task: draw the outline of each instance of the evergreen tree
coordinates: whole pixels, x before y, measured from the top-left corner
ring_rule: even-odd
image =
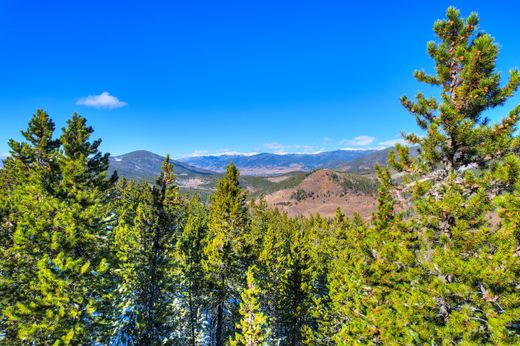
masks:
[[[513,322],[519,306],[509,302],[518,300],[513,288],[518,282],[518,277],[503,260],[514,255],[515,239],[500,236],[501,230],[490,222],[495,198],[512,187],[499,176],[500,166],[517,151],[520,143],[514,136],[520,110],[519,104],[498,123],[492,125],[483,112],[505,103],[518,88],[520,78],[517,70],[510,71],[510,78],[504,87],[500,86],[501,76],[496,70],[497,46],[489,33],[477,32],[478,18],[473,12],[465,21],[454,7],[447,9],[447,19],[437,21],[433,27],[439,41],[428,43],[428,53],[435,60],[436,75],[429,75],[421,71],[415,73],[417,80],[441,88],[441,101],[418,94],[415,102],[402,97],[402,103],[415,117],[420,128],[426,132],[423,137],[411,133],[405,137],[410,143],[421,145],[418,158],[410,158],[407,147],[398,146],[396,155],[389,156],[392,166],[404,174],[401,195],[404,199],[411,195],[409,202],[414,214],[421,245],[417,258],[424,272],[420,277],[420,289],[424,292],[425,302],[416,312],[422,317],[423,336],[431,342],[498,343],[518,342],[518,335],[506,332],[505,326]]]
[[[183,294],[182,300],[184,309],[188,311],[185,326],[185,344],[194,346],[203,344],[205,331],[203,327],[202,322],[207,301],[205,294],[206,287],[204,273],[202,268],[204,240],[207,234],[208,220],[207,209],[198,196],[195,196],[190,199],[187,209],[187,221],[182,233],[177,243],[177,279],[180,283],[180,290]]]
[[[262,245],[257,264],[259,269],[257,275],[260,288],[263,293],[262,300],[263,305],[269,320],[270,327],[269,344],[280,344],[285,337],[282,316],[282,303],[281,299],[282,285],[280,279],[285,271],[284,262],[289,237],[288,228],[288,218],[286,214],[282,214],[277,210],[266,211],[268,223],[267,228],[262,237]]]
[[[327,338],[320,334],[318,323],[328,314],[330,306],[329,292],[328,273],[332,270],[333,260],[335,253],[335,247],[339,245],[335,235],[334,229],[330,224],[330,220],[324,218],[317,214],[307,219],[302,221],[306,237],[305,246],[311,260],[313,270],[313,274],[311,278],[309,291],[310,297],[310,305],[308,309],[307,323],[304,328],[304,344],[314,345],[318,343],[321,344],[327,344]]]
[[[247,280],[247,284],[242,293],[241,292],[240,313],[242,317],[241,321],[237,325],[238,332],[235,332],[235,336],[230,341],[230,346],[254,346],[267,345],[266,341],[269,333],[266,329],[267,321],[266,315],[262,313],[261,308],[260,297],[261,293],[255,282],[254,274],[257,268],[253,266],[249,268],[246,274]]]
[[[237,308],[236,304],[239,300],[239,294],[244,270],[241,259],[243,255],[243,235],[248,225],[248,213],[245,201],[246,193],[239,185],[239,173],[234,164],[230,163],[223,178],[218,181],[216,190],[211,200],[208,237],[204,250],[205,258],[203,262],[203,266],[209,281],[210,289],[210,297],[214,307],[214,329],[215,333],[212,338],[217,346],[221,346],[228,339],[228,335],[233,331]]]
[[[401,220],[402,215],[394,210],[395,200],[391,192],[393,187],[388,169],[378,168],[379,187],[377,208],[370,225],[351,226],[348,232],[347,245],[339,251],[329,274],[330,286],[331,315],[323,328],[330,333],[336,331],[332,338],[339,344],[386,344],[390,343],[409,344],[419,341],[415,308],[422,298],[415,290],[413,281],[417,273],[417,266],[414,254],[416,236],[410,223]]]
[[[244,235],[244,241],[247,247],[244,249],[245,255],[244,259],[246,268],[252,265],[256,265],[258,262],[258,258],[262,250],[262,246],[263,238],[266,233],[269,226],[269,219],[270,215],[269,211],[269,207],[264,197],[262,196],[256,201],[252,200],[248,207],[251,221],[247,231]]]
[[[26,293],[21,287],[29,284],[29,280],[35,276],[38,246],[24,247],[20,252],[14,238],[20,239],[22,232],[32,238],[34,246],[39,242],[36,238],[48,228],[48,217],[41,221],[41,214],[45,215],[44,209],[52,209],[47,205],[51,202],[43,198],[52,187],[50,183],[53,178],[60,176],[56,172],[56,157],[58,153],[59,141],[53,138],[55,129],[54,123],[43,110],[37,110],[29,122],[27,130],[21,132],[25,142],[9,141],[10,155],[4,162],[4,166],[0,171],[0,244],[0,309],[2,313],[0,333],[4,333],[8,340],[16,340],[18,332],[18,324],[16,318],[9,318],[9,311],[14,310],[17,304],[28,300]],[[33,197],[40,197],[42,208],[38,209],[38,203]]]
[[[309,328],[312,328],[312,320],[310,313],[313,301],[313,283],[315,278],[316,270],[307,246],[307,242],[306,231],[300,219],[290,220],[288,225],[289,229],[289,237],[286,244],[286,252],[282,260],[284,271],[279,279],[282,285],[280,294],[281,304],[281,318],[283,341],[283,345],[288,345],[295,346],[303,344],[308,336]]]
[[[119,284],[118,291],[118,304],[121,311],[119,318],[116,341],[127,344],[148,345],[156,345],[164,343],[174,344],[177,340],[176,329],[179,316],[174,312],[177,296],[173,279],[175,266],[175,243],[182,224],[182,208],[178,188],[175,184],[173,168],[167,155],[162,165],[162,172],[156,184],[151,187],[144,183],[139,185],[132,183],[122,187],[121,196],[127,199],[123,204],[123,208],[115,233],[115,250],[117,251]]]
[[[56,154],[58,142],[50,138],[54,126],[45,113],[39,111],[30,123],[30,128],[23,134],[33,145],[11,141],[13,152],[12,167],[20,164],[28,169],[19,175],[22,184],[13,191],[12,199],[14,224],[13,243],[7,252],[10,259],[10,289],[16,292],[16,301],[11,301],[3,311],[16,330],[18,338],[23,342],[34,341],[41,343],[69,344],[101,340],[104,321],[104,310],[110,307],[105,299],[107,271],[107,248],[102,244],[110,229],[110,212],[104,207],[110,197],[111,180],[106,179],[107,165],[98,164],[99,157],[103,157],[97,149],[100,142],[96,141],[93,145],[88,142],[92,129],[86,126],[84,118],[74,115],[63,132],[60,141],[63,145],[63,150]],[[38,149],[36,143],[43,143]]]

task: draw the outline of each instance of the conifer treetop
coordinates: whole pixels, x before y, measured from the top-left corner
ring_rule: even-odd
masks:
[[[510,80],[501,88],[501,74],[496,69],[496,61],[499,49],[493,38],[487,33],[477,31],[479,20],[476,13],[472,13],[465,19],[460,17],[460,11],[453,7],[449,7],[446,14],[447,18],[434,23],[434,31],[439,41],[430,41],[427,46],[428,55],[435,61],[435,75],[430,75],[423,71],[415,71],[414,76],[418,81],[441,87],[440,101],[418,92],[415,102],[403,96],[400,101],[406,109],[415,116],[418,126],[427,133],[423,136],[408,133],[405,137],[409,143],[421,145],[422,169],[435,169],[438,162],[449,170],[457,170],[466,166],[484,167],[492,160],[502,157],[512,150],[518,150],[517,140],[512,143],[511,136],[515,131],[520,111],[520,104],[513,108],[499,123],[492,125],[482,112],[504,104],[514,93],[520,84],[520,77],[517,69],[509,70]],[[400,153],[400,158],[407,156]],[[403,150],[398,148],[398,153]]]

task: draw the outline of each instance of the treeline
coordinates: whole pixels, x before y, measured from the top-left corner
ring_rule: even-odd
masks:
[[[99,151],[100,140],[91,140],[92,131],[84,118],[75,114],[56,138],[54,123],[43,110],[38,110],[23,133],[24,141],[9,141],[11,151],[0,173],[0,343],[7,345],[109,344],[114,345],[326,345],[374,344],[520,344],[520,141],[516,133],[520,105],[492,125],[483,112],[504,103],[518,88],[520,77],[515,69],[503,88],[494,63],[499,50],[490,35],[476,32],[479,18],[474,14],[463,20],[456,9],[449,8],[446,19],[436,22],[434,28],[440,42],[428,44],[428,52],[436,62],[436,75],[416,72],[417,80],[440,87],[440,101],[418,94],[414,102],[403,96],[402,104],[415,116],[422,135],[406,134],[408,142],[420,148],[419,155],[411,158],[407,147],[398,145],[386,168],[377,168],[380,185],[373,219],[348,218],[338,211],[335,218],[292,218],[268,207],[262,199],[248,203],[235,166],[231,163],[208,203],[180,193],[167,156],[156,184],[129,181],[107,173],[109,156]]]

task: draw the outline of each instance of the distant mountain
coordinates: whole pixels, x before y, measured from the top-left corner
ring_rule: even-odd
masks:
[[[269,153],[263,153],[249,156],[239,155],[203,156],[182,158],[178,160],[190,165],[215,172],[224,172],[227,165],[232,161],[239,169],[243,175],[258,175],[256,176],[281,174],[296,171],[310,171],[322,168],[334,168],[352,160],[377,152],[376,150],[337,150],[335,151],[325,152],[314,154],[287,154],[281,155]]]
[[[154,180],[160,173],[162,164],[164,157],[148,151],[141,150],[128,153],[123,155],[110,157],[110,172],[117,171],[119,175],[130,179],[145,180]],[[208,170],[195,167],[185,163],[174,160],[171,160],[174,166],[174,173],[180,178],[189,178],[212,175],[215,173]]]
[[[340,171],[348,172],[371,171],[373,170],[376,163],[382,166],[386,165],[389,152],[396,149],[392,147],[373,152],[366,155],[338,165],[334,168]],[[411,147],[410,152],[411,156],[415,156],[419,153],[417,147]]]

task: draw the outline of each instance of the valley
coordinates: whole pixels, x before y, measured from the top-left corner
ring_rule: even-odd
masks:
[[[240,183],[248,190],[248,199],[257,199],[263,196],[270,207],[277,208],[291,216],[306,216],[318,214],[331,218],[339,207],[348,217],[358,213],[364,220],[370,217],[374,209],[377,184],[373,167],[375,163],[384,164],[390,148],[381,150],[340,150],[315,154],[294,154],[280,155],[267,153],[249,156],[212,156],[172,160],[177,183],[182,191],[191,194],[198,194],[206,199],[214,192],[217,180],[222,177],[223,171],[230,162],[234,162],[241,172]],[[153,183],[159,173],[163,157],[147,151],[137,151],[110,158],[110,171],[116,170],[119,175],[129,179],[142,180]]]

